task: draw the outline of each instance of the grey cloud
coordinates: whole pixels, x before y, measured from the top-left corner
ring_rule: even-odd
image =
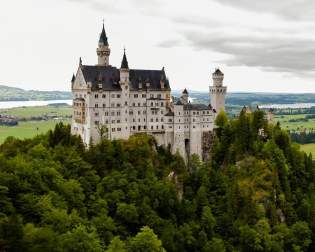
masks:
[[[311,0],[302,0],[304,1],[296,0],[263,0],[259,1],[251,0],[213,0],[226,5],[258,12],[270,13],[284,17],[290,19],[311,20],[315,20],[315,1]]]
[[[172,39],[168,40],[162,41],[156,45],[159,47],[166,48],[174,48],[172,47],[180,46],[182,43],[183,42],[179,39]]]
[[[272,71],[290,73],[297,75],[306,74],[315,74],[315,41],[307,38],[289,38],[286,36],[277,35],[279,36],[258,36],[254,37],[249,35],[245,36],[236,36],[219,33],[204,33],[186,32],[184,36],[189,45],[198,50],[212,50],[227,55],[226,59],[222,60],[221,63],[234,66],[241,66],[257,67],[267,71]]]

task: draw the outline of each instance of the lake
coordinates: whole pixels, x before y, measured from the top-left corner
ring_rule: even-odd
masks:
[[[72,105],[72,100],[51,100],[47,101],[10,101],[0,102],[0,109],[4,109],[20,107],[26,107],[41,106],[45,106],[51,104],[65,103],[69,105]]]

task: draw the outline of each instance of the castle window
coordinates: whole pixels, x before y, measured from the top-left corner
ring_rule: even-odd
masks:
[[[116,123],[115,122],[115,120],[112,120],[112,124]]]
[[[102,98],[106,98],[106,94],[102,94]]]
[[[195,115],[195,112],[193,112],[193,115]]]
[[[114,116],[115,114],[115,112],[111,112],[111,116]]]
[[[168,119],[168,122],[172,122],[172,119]]]
[[[99,125],[99,121],[95,121],[95,123],[94,121],[95,125]]]
[[[108,124],[108,120],[106,120],[105,123]]]
[[[161,98],[161,94],[159,94],[158,93],[157,98]]]
[[[157,124],[156,129],[159,129],[159,126]]]
[[[154,98],[154,94],[150,94],[150,98]]]
[[[118,111],[117,114],[117,116],[120,116],[120,111]]]
[[[133,126],[133,130],[137,129],[135,128],[137,127]]]
[[[105,112],[105,116],[108,116],[108,112]]]
[[[133,118],[133,122],[135,122],[135,118]]]
[[[153,130],[153,126],[151,126],[151,130]]]
[[[98,108],[98,104],[95,104],[95,108]]]
[[[117,107],[120,107],[121,106],[120,103],[117,103]]]
[[[158,118],[156,118],[156,122],[159,122]]]
[[[132,106],[135,107],[135,103],[132,103]]]
[[[115,98],[115,94],[112,94],[111,97],[114,98]]]
[[[122,96],[119,94],[117,94],[117,98],[120,98]]]
[[[164,125],[160,126],[163,128],[161,129],[164,129]]]
[[[144,101],[143,106],[146,106],[146,103]]]
[[[106,104],[103,104],[103,108],[107,107],[106,106]]]
[[[97,99],[98,98],[98,94],[95,94],[95,98]]]
[[[98,115],[99,117],[99,113],[95,113],[96,118]]]
[[[140,113],[142,112],[138,111],[138,115],[140,115]]]
[[[115,132],[115,128],[112,128],[112,132]]]
[[[126,106],[128,106],[128,102],[126,100],[125,105]]]
[[[151,102],[151,106],[153,106],[153,102]]]
[[[161,118],[161,122],[164,122],[164,120],[165,119]]]
[[[121,131],[121,128],[117,128],[117,131]]]
[[[117,123],[120,123],[120,120],[117,120]]]
[[[170,129],[172,129],[172,126],[169,126]]]
[[[146,122],[146,119],[144,117],[144,122]]]
[[[138,94],[134,94],[134,98],[138,98]]]
[[[139,102],[138,104],[139,108],[141,105]]]
[[[146,129],[146,126],[143,126],[144,129]]]
[[[142,98],[146,98],[146,94],[142,94]]]
[[[152,117],[150,121],[153,122],[153,118]]]
[[[164,103],[162,101],[161,104],[162,108],[164,105]]]
[[[141,126],[138,126],[138,130],[140,131],[141,130]]]

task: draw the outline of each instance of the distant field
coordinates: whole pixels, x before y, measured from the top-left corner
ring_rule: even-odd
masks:
[[[313,159],[315,159],[315,143],[311,143],[313,144],[309,144],[301,145],[301,150],[307,153],[312,153]]]
[[[296,119],[303,118],[307,115],[303,114],[299,114],[297,115],[278,115],[274,117],[274,121],[275,123],[279,121],[283,129],[295,130],[300,129],[300,130],[304,128],[307,129],[314,128],[315,130],[315,119],[310,119],[306,122],[301,121],[297,122],[289,122],[290,119]]]
[[[48,121],[34,121],[20,122],[18,126],[9,127],[7,126],[0,126],[0,144],[9,136],[13,136],[20,139],[29,138],[36,136],[38,134],[45,133],[49,130],[54,128],[56,124],[57,123],[61,121],[57,120],[50,120]],[[66,123],[70,123],[70,120],[65,120],[62,122]]]
[[[37,107],[23,107],[8,109],[0,109],[0,113],[10,115],[22,117],[40,116],[49,115],[53,115],[57,117],[60,116],[67,116],[71,115],[73,109],[69,106],[59,106],[61,107],[55,106],[39,106]]]

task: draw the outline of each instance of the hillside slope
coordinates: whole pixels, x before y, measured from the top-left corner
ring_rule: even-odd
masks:
[[[70,92],[58,91],[42,91],[30,90],[26,90],[19,88],[11,87],[3,85],[0,85],[0,101],[18,101],[39,100],[61,100],[72,99],[71,93]]]

